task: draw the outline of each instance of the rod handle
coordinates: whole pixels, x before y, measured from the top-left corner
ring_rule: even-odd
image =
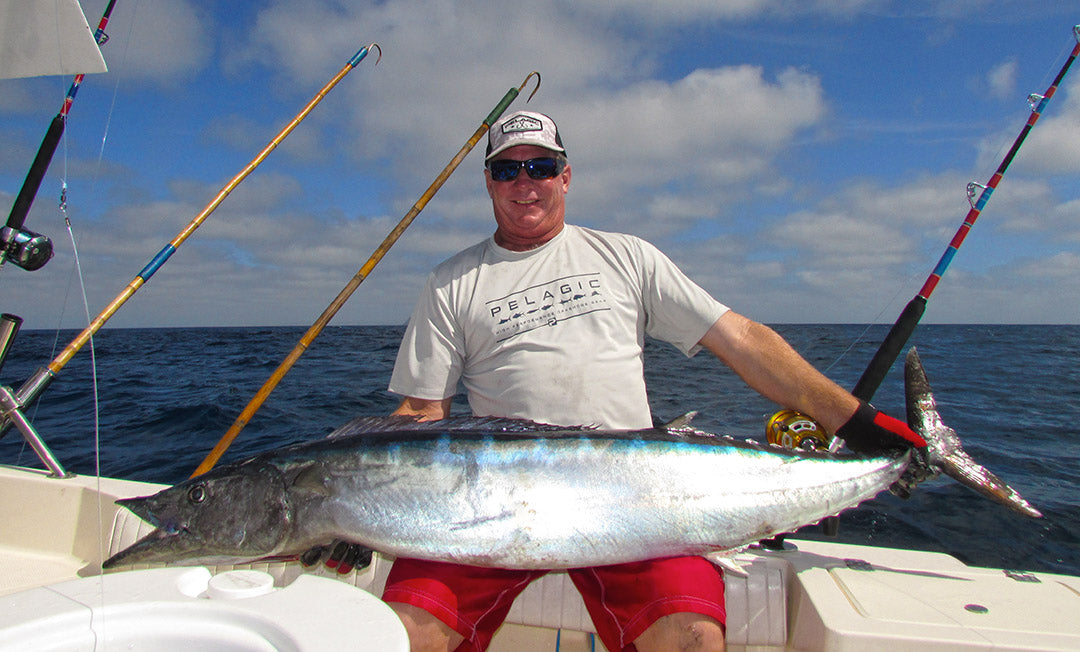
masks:
[[[853,395],[862,400],[869,401],[877,391],[892,365],[916,327],[925,311],[927,300],[921,296],[916,296],[907,305],[897,321],[896,321],[852,391]]]

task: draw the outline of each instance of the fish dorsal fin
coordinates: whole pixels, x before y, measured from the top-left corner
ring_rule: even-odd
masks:
[[[578,426],[570,427],[541,424],[529,420],[494,417],[452,417],[435,421],[419,421],[416,416],[394,415],[392,416],[358,417],[345,424],[328,435],[329,438],[376,433],[385,433],[389,431],[414,432],[442,432],[483,430],[495,433],[535,432],[540,431],[553,432],[591,428]]]
[[[676,432],[680,431],[693,430],[691,422],[697,415],[698,411],[689,411],[675,418],[670,421],[659,426],[659,429],[671,432]]]

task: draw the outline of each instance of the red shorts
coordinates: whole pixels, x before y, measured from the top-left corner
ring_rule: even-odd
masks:
[[[723,576],[718,567],[701,557],[681,557],[600,567],[569,570],[568,574],[581,594],[601,640],[610,652],[633,650],[632,642],[660,617],[674,613],[691,612],[711,616],[723,625],[726,621]],[[514,599],[531,582],[549,572],[478,568],[439,562],[399,558],[391,568],[382,600],[403,603],[425,609],[464,637],[466,641],[457,649],[484,651],[506,616]]]

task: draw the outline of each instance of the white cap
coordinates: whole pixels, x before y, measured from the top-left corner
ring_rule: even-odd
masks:
[[[534,145],[566,154],[557,127],[551,118],[541,113],[525,111],[519,111],[502,118],[489,129],[487,153],[484,161],[488,161],[506,149],[519,145]]]

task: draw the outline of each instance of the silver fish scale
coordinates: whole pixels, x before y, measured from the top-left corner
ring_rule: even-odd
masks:
[[[803,459],[750,448],[673,442],[594,437],[497,441],[491,438],[440,439],[399,443],[337,460],[332,469],[323,468],[329,494],[315,499],[290,499],[306,506],[305,531],[292,533],[298,547],[331,536],[351,540],[396,555],[510,568],[561,568],[589,566],[733,548],[814,521],[870,498],[894,482],[906,464],[906,458]]]

